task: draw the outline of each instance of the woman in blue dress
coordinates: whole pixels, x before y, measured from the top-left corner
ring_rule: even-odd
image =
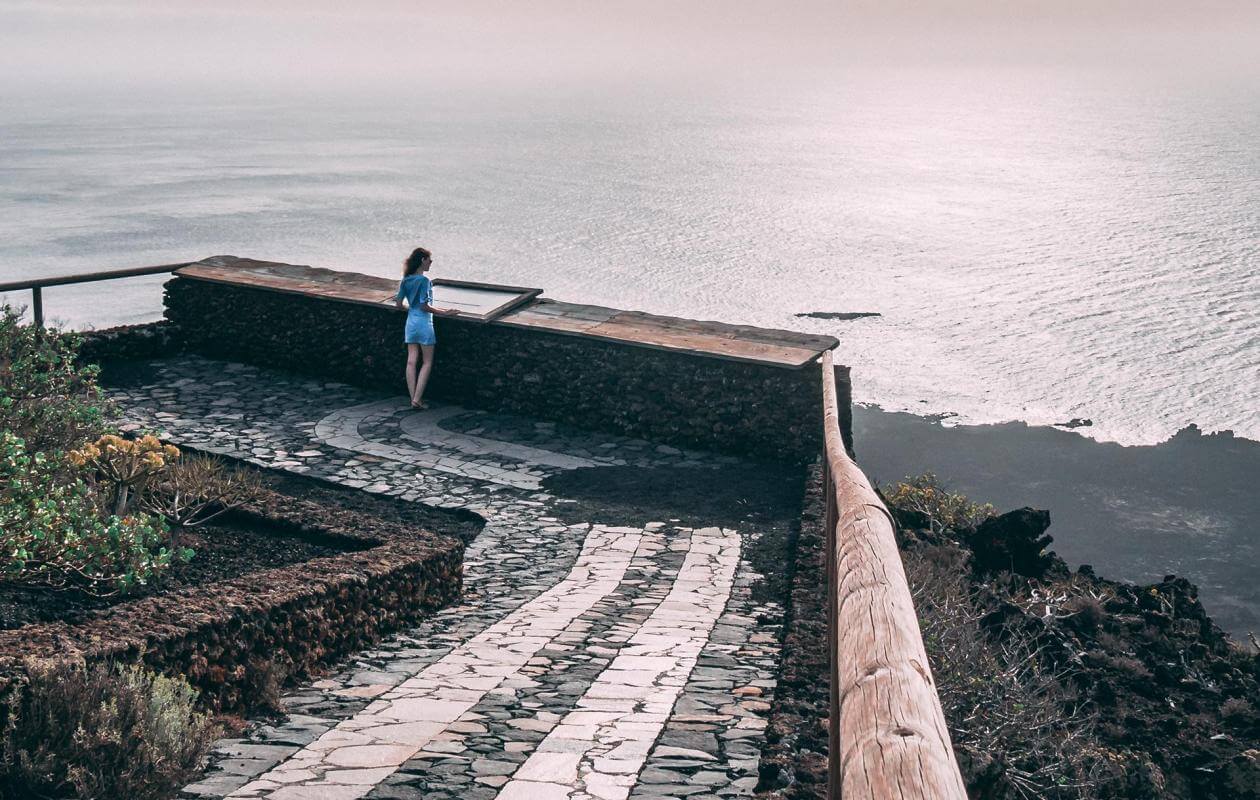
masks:
[[[412,407],[418,409],[426,408],[423,396],[432,368],[436,340],[433,323],[433,315],[454,316],[458,314],[458,310],[438,308],[432,305],[432,282],[425,274],[430,268],[432,261],[431,252],[424,248],[416,248],[404,262],[404,273],[396,297],[396,304],[401,310],[405,300],[408,312],[405,327],[405,339],[408,353],[406,371],[406,380]]]

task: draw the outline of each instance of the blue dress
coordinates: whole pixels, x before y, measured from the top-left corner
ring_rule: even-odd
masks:
[[[432,314],[423,310],[423,305],[432,303],[432,281],[421,273],[403,277],[396,298],[398,300],[407,300],[409,306],[405,328],[404,341],[409,344],[434,345],[436,341],[434,331]]]

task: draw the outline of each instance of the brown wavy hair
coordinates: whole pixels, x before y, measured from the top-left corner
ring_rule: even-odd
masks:
[[[431,259],[431,252],[425,248],[421,247],[417,247],[412,252],[405,262],[404,277],[409,276],[415,273],[425,259]]]

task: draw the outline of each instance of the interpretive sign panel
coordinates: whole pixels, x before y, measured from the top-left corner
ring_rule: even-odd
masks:
[[[438,278],[434,280],[434,304],[441,308],[452,308],[458,310],[462,315],[485,321],[493,320],[529,301],[541,294],[541,289],[477,283]]]

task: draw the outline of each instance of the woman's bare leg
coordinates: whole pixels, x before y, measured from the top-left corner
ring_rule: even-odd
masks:
[[[423,353],[423,364],[420,369],[416,381],[415,390],[412,396],[412,401],[413,405],[417,405],[422,402],[423,396],[431,371],[433,364],[435,345],[419,345],[420,348]]]
[[[421,345],[417,344],[407,343],[407,361],[405,374],[409,398],[414,398],[416,394],[417,372],[419,366],[420,352]]]

